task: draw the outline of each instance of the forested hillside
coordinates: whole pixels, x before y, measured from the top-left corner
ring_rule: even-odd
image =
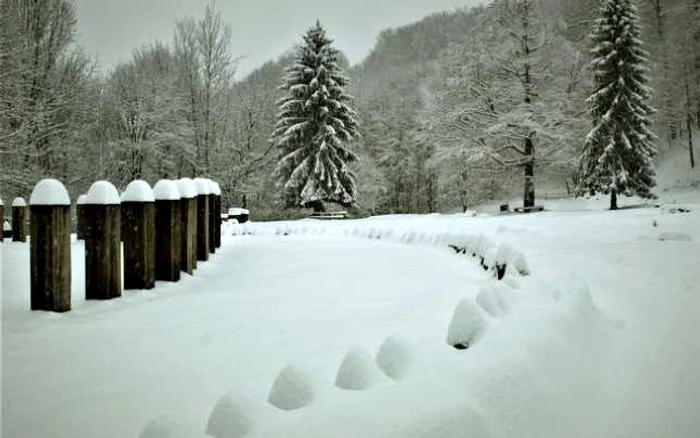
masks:
[[[580,151],[591,121],[586,100],[591,91],[589,35],[598,0],[496,0],[487,6],[440,13],[404,27],[382,31],[372,52],[358,65],[346,66],[351,82],[348,92],[355,97],[361,138],[350,146],[360,158],[356,166],[360,209],[369,212],[423,212],[464,210],[481,201],[522,192],[525,202],[542,187],[566,193],[576,185]],[[0,0],[0,194],[6,198],[26,194],[40,177],[53,176],[65,181],[73,197],[83,192],[95,179],[107,179],[122,187],[134,179],[208,175],[221,182],[228,204],[245,204],[258,210],[276,208],[274,183],[271,174],[279,157],[269,140],[274,126],[279,87],[292,54],[270,61],[241,80],[234,80],[236,48],[229,28],[212,5],[198,18],[184,18],[173,28],[173,39],[135,48],[132,59],[100,75],[93,61],[75,44],[76,8],[70,0]],[[700,0],[637,0],[643,27],[642,37],[651,60],[650,72],[658,150],[692,147],[691,132],[700,126]]]

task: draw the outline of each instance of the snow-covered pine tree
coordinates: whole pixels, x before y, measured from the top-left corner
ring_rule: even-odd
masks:
[[[354,173],[347,164],[356,161],[356,155],[343,145],[358,136],[355,110],[351,107],[352,98],[343,91],[348,82],[339,64],[339,51],[332,47],[332,42],[319,22],[305,33],[303,45],[298,46],[293,64],[287,68],[284,83],[280,88],[288,94],[277,102],[279,109],[276,126],[270,140],[280,151],[280,160],[274,172],[281,200],[286,207],[300,206],[313,208],[317,211],[323,211],[323,202],[333,202],[345,206],[355,205],[357,193]]]
[[[653,142],[656,138],[649,128],[651,123],[649,117],[654,111],[647,103],[650,96],[647,73],[647,52],[642,49],[641,32],[637,11],[631,0],[603,0],[599,17],[596,21],[591,36],[594,45],[592,66],[596,90],[588,99],[594,124],[593,128],[586,137],[581,160],[579,194],[589,194],[602,193],[611,195],[610,209],[617,209],[617,194],[634,195],[646,198],[654,198],[650,188],[655,187],[655,173],[653,165],[653,158],[656,152]]]

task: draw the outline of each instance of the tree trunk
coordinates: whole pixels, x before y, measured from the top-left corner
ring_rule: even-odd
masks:
[[[524,166],[524,191],[523,206],[526,208],[535,206],[535,194],[534,171],[534,148],[531,137],[529,135],[525,140],[525,152],[528,157],[528,160]]]
[[[617,200],[617,194],[615,190],[612,190],[611,192],[610,203],[610,210],[616,210],[618,209]]]
[[[690,105],[690,92],[689,85],[686,81],[686,114],[686,125],[688,132],[688,143],[690,164],[691,168],[695,168],[695,163],[693,145],[693,136],[692,132],[693,128],[692,123],[692,111]]]

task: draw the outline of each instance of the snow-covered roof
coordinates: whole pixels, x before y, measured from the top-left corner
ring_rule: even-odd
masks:
[[[211,186],[208,179],[202,178],[195,178],[194,181],[198,195],[207,195],[211,194]]]
[[[219,196],[221,195],[221,191],[220,186],[217,182],[212,182],[212,193],[217,196]]]
[[[69,205],[71,204],[69,195],[63,184],[59,180],[48,178],[38,182],[34,188],[30,197],[30,205]]]
[[[12,207],[24,207],[27,205],[25,200],[21,197],[18,197],[14,199],[12,203]]]
[[[193,180],[189,178],[182,178],[176,181],[181,197],[187,199],[195,198],[197,196],[197,192],[195,184]]]
[[[85,203],[87,199],[87,195],[85,194],[81,194],[77,199],[76,203],[77,205],[81,205],[85,204]]]
[[[118,191],[110,182],[103,180],[93,183],[93,184],[88,191],[86,201],[85,199],[85,204],[96,205],[118,205],[121,203]]]
[[[121,202],[151,202],[155,201],[154,193],[149,184],[143,180],[135,180],[130,182],[121,196]]]
[[[153,188],[153,192],[156,200],[177,200],[181,199],[180,192],[176,183],[172,180],[162,179],[156,183],[156,184]]]

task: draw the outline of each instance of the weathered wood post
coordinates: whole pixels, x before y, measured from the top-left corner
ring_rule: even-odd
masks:
[[[115,187],[107,181],[97,181],[90,187],[84,204],[85,226],[84,234],[85,244],[85,299],[90,300],[106,300],[121,296],[122,281],[121,256],[121,214],[120,197]]]
[[[136,180],[131,182],[121,196],[121,232],[123,244],[124,260],[124,290],[139,289],[152,289],[155,285],[155,200],[152,189],[146,181]]]
[[[27,204],[23,197],[18,197],[13,200],[12,207],[12,241],[19,242],[26,242],[27,232]]]
[[[216,227],[217,223],[216,218],[216,198],[214,194],[215,188],[215,183],[210,179],[206,179],[209,185],[208,205],[209,211],[208,219],[209,223],[209,237],[208,242],[209,252],[213,255],[216,251]]]
[[[0,236],[0,242],[1,244],[4,240],[4,202],[1,197],[0,200],[0,225],[2,225],[2,230],[3,234],[1,235]]]
[[[156,280],[176,282],[180,280],[180,241],[181,237],[180,216],[180,193],[176,183],[170,180],[160,180],[153,189],[155,199],[156,253]]]
[[[209,249],[208,245],[209,239],[209,205],[208,198],[210,190],[210,185],[205,179],[199,178],[195,178],[194,182],[197,190],[197,260],[202,261],[207,261],[209,256]]]
[[[87,194],[83,194],[78,197],[76,204],[76,238],[79,240],[84,240],[85,228],[85,222],[84,205],[87,198]]]
[[[221,192],[220,185],[216,182],[214,182],[213,189],[213,193],[215,201],[215,228],[215,247],[220,249],[221,245],[221,227],[222,223],[221,212],[222,211],[221,204]]]
[[[71,256],[70,227],[70,199],[68,193],[62,183],[54,179],[43,179],[35,186],[30,197],[30,266],[31,276],[30,295],[31,309],[59,312],[69,311],[71,307]]]
[[[181,198],[180,204],[181,212],[180,224],[181,228],[181,240],[180,244],[181,248],[180,261],[181,271],[185,272],[192,275],[197,263],[196,245],[197,231],[197,192],[194,182],[189,178],[181,178],[177,183]]]

